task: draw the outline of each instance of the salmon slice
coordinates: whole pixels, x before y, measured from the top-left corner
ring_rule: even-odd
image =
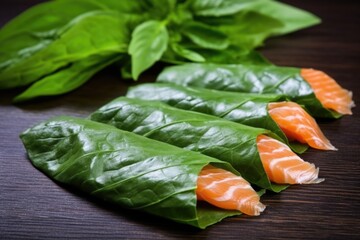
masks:
[[[355,106],[354,102],[352,100],[352,92],[349,91],[343,88],[332,78],[323,72],[318,70],[312,69],[301,69],[301,75],[310,85],[314,92],[317,99],[321,102],[324,107],[335,111],[341,114],[347,114],[351,115],[352,113],[351,108]]]
[[[315,168],[314,164],[307,163],[294,153],[291,150],[287,145],[277,140],[267,136],[263,135],[259,135],[257,138],[257,145],[261,160],[264,167],[266,173],[270,181],[275,183],[282,184],[303,184],[318,183],[324,181],[318,177],[319,168]]]
[[[200,172],[197,182],[197,188],[196,192],[198,200],[203,200],[217,207],[232,210],[238,210],[248,215],[255,216],[259,215],[266,208],[260,201],[260,197],[247,181],[241,177],[223,169],[217,168],[207,164]]]
[[[296,103],[292,102],[275,102],[268,104],[268,110],[271,117],[279,126],[288,138],[290,140],[295,140],[302,143],[307,144],[312,147],[317,149],[324,150],[337,150],[330,142],[325,136],[316,122],[314,118],[305,111],[301,106]]]

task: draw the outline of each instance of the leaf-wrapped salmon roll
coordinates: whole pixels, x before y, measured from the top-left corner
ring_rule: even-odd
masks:
[[[354,105],[351,92],[341,87],[336,81],[326,74],[320,71],[312,69],[303,69],[290,67],[245,65],[205,64],[183,64],[185,65],[172,66],[165,69],[157,78],[157,82],[169,82],[186,86],[193,86],[220,90],[237,92],[260,93],[273,93],[285,95],[293,101],[305,106],[313,117],[318,117],[336,118],[346,114],[351,114],[351,109]]]
[[[259,151],[258,140],[259,136],[266,135],[277,137],[269,131],[261,128],[255,128],[232,122],[208,115],[174,108],[160,102],[119,97],[99,109],[90,115],[90,119],[96,121],[112,125],[120,129],[129,131],[154,139],[194,151],[198,151],[204,154],[230,163],[246,180],[263,188],[278,192],[286,188],[284,184],[307,183],[317,182],[318,171],[313,165],[306,163],[305,171],[298,169],[297,174],[287,177],[294,179],[288,182],[285,178],[281,181],[270,176],[277,175],[270,173],[275,169],[267,167],[270,163],[263,156],[271,155],[270,161],[277,158],[276,154],[271,156],[273,151],[279,153],[283,151],[285,145],[274,139],[280,144],[272,149],[263,148],[262,152]],[[297,159],[302,166],[304,161],[303,161],[288,148],[284,154],[293,159]],[[296,178],[298,174],[310,176],[299,181]],[[282,166],[275,164],[279,170]],[[272,181],[282,185],[271,184]],[[282,169],[286,176],[286,169]]]
[[[56,181],[70,185],[100,199],[117,204],[123,207],[140,210],[179,222],[202,228],[215,223],[226,217],[241,214],[240,210],[250,215],[257,215],[266,208],[259,200],[259,196],[230,164],[195,152],[186,150],[164,143],[153,140],[104,124],[88,120],[68,117],[59,117],[42,123],[22,133],[21,138],[34,166]],[[215,197],[205,190],[202,184],[203,178],[212,178],[211,174],[205,171],[210,168],[219,172],[217,180],[205,179],[208,183],[207,190],[216,188],[220,195],[227,196],[224,200]],[[219,186],[217,181],[228,184]],[[213,205],[204,203],[205,200]],[[229,196],[230,189],[233,194]],[[233,181],[238,181],[234,186]],[[197,201],[197,193],[200,202]]]
[[[306,150],[306,146],[298,144],[292,140],[302,143],[307,144],[313,148],[325,150],[334,150],[336,149],[324,135],[314,119],[302,108],[297,103],[282,101],[284,99],[281,95],[265,94],[234,93],[230,92],[191,87],[186,87],[178,85],[162,83],[152,83],[135,86],[128,91],[127,96],[151,100],[158,100],[178,108],[214,115],[225,119],[246,125],[267,129],[275,133],[288,143],[288,139],[291,140],[290,145],[294,151],[300,153]]]

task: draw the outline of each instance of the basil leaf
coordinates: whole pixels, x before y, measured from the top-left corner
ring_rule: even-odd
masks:
[[[229,46],[229,42],[226,35],[222,32],[218,31],[207,25],[202,23],[191,21],[183,24],[181,31],[181,33],[188,37],[193,42],[200,47],[210,49],[214,49],[221,50],[226,48]]]
[[[0,89],[9,88],[28,85],[28,84],[38,80],[44,76],[52,73],[58,69],[80,60],[94,55],[112,53],[126,53],[129,40],[129,33],[124,25],[126,22],[126,17],[122,17],[113,12],[99,11],[84,14],[75,19],[61,30],[61,35],[52,42],[30,56],[19,55],[19,60],[15,64],[8,67],[0,73]],[[106,29],[113,29],[115,30],[109,31]]]
[[[77,1],[75,2],[66,0],[64,1],[53,1],[40,4],[26,11],[15,18],[3,27],[0,31],[0,71],[17,61],[18,55],[22,55],[28,56],[45,47],[56,37],[56,31],[63,27],[76,17],[86,12],[101,9],[100,6],[92,2],[84,0]],[[68,8],[69,4],[71,4],[71,8]]]
[[[195,15],[204,16],[217,16],[215,17],[226,15],[230,15],[236,13],[241,10],[248,8],[253,5],[257,2],[262,2],[264,1],[254,0],[193,0],[195,1],[191,1],[190,9],[192,10]]]
[[[77,88],[83,84],[88,80],[96,73],[102,69],[120,59],[122,57],[119,55],[114,55],[110,56],[100,57],[96,56],[87,58],[88,59],[81,60],[72,64],[67,68],[63,69],[36,82],[32,85],[24,92],[14,98],[13,102],[20,102],[29,100],[37,97],[46,96],[57,95],[69,92]]]
[[[246,64],[267,65],[271,65],[271,63],[262,55],[258,52],[254,50],[248,50],[241,48],[237,46],[230,46],[223,50],[201,49],[194,49],[198,52],[207,60],[205,61],[209,63],[232,64]]]
[[[174,43],[170,45],[172,50],[177,54],[182,57],[191,61],[196,62],[203,62],[207,60],[200,54],[196,52],[186,48],[179,44],[175,43]]]
[[[208,205],[197,204],[195,192],[197,177],[202,167],[210,163],[236,173],[234,169],[228,164],[192,151],[188,151],[160,142],[156,141],[128,132],[122,131],[107,125],[83,119],[67,117],[59,117],[37,125],[21,134],[21,138],[33,165],[52,179],[56,181],[73,187],[101,199],[124,207],[143,211],[182,223],[202,228],[215,223],[228,216],[239,215],[239,211],[222,210]]]
[[[153,20],[149,20],[137,26],[133,32],[131,40],[128,51],[131,56],[132,68],[132,74],[134,79],[137,79],[142,72],[152,66],[155,62],[159,60],[167,48],[168,40],[168,33],[165,24],[162,22]]]
[[[255,12],[249,11],[238,13],[232,16],[232,20],[231,23],[218,26],[218,29],[228,35],[229,39],[231,43],[242,48],[248,49],[252,49],[256,47],[261,46],[265,40],[284,26],[281,22],[272,17],[268,16]]]
[[[197,47],[193,44],[183,44],[182,42],[181,46],[185,45],[186,49],[193,51],[198,54],[199,54],[204,58],[206,62],[210,63],[233,64],[247,64],[268,65],[272,64],[262,55],[258,52],[254,50],[247,50],[240,48],[236,46],[230,46],[223,50],[206,49]],[[191,59],[181,55],[183,53],[176,53],[173,48],[168,48],[162,57],[161,61],[173,64],[180,64],[189,63],[189,60],[196,62],[196,61],[201,59]]]
[[[266,15],[279,21],[284,25],[272,34],[276,35],[281,35],[296,31],[301,29],[315,25],[321,22],[320,18],[306,11],[289,5],[278,1],[266,0],[253,5],[249,9],[256,12]]]
[[[267,66],[249,65],[204,64],[185,64],[180,66],[173,66],[165,68],[160,74],[157,79],[158,82],[162,82],[173,83],[178,85],[199,87],[227,91],[237,92],[281,94],[287,97],[291,100],[305,107],[313,117],[336,118],[342,116],[332,111],[324,108],[320,102],[316,97],[310,85],[301,77],[299,68],[281,67],[271,65]]]
[[[1,28],[0,33],[0,42],[11,35],[23,33],[24,34],[28,33],[45,32],[63,27],[65,25],[73,19],[78,16],[87,12],[97,10],[104,10],[105,8],[101,5],[94,1],[88,0],[79,0],[75,1],[69,0],[62,0],[60,1],[52,1],[46,2],[36,5],[19,15]]]
[[[174,108],[160,102],[121,97],[112,101],[90,115],[91,120],[109,124],[123,130],[129,131],[153,139],[193,151],[197,151],[205,155],[230,163],[246,179],[257,186],[278,192],[288,187],[284,185],[271,184],[266,174],[259,156],[256,143],[257,136],[261,134],[272,134],[264,129],[254,128],[224,120],[210,115],[187,111]]]
[[[158,100],[177,108],[199,112],[220,117],[238,123],[254,127],[267,129],[279,136],[283,141],[291,146],[294,151],[301,153],[307,149],[306,145],[295,143],[290,143],[281,129],[271,117],[268,112],[268,103],[284,100],[284,96],[271,94],[243,94],[212,90],[200,88],[177,86],[177,85],[161,83],[154,83],[152,84],[144,84],[133,87],[128,91],[127,96],[150,100]]]

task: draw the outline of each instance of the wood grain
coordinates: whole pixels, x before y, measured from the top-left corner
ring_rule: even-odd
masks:
[[[360,139],[359,108],[354,108],[354,114],[337,120],[319,120],[320,127],[332,142],[339,150],[335,152],[329,152],[310,150],[301,156],[305,159],[315,163],[320,169],[320,176],[327,180],[319,185],[309,185],[293,186],[279,194],[268,193],[262,198],[267,207],[266,211],[259,217],[250,217],[244,216],[229,218],[205,230],[199,230],[142,213],[127,210],[100,202],[66,187],[56,184],[33,167],[29,161],[18,135],[27,128],[52,116],[67,115],[83,117],[117,96],[124,95],[128,87],[134,83],[122,80],[115,67],[110,67],[95,76],[86,84],[77,90],[62,96],[40,100],[22,105],[11,105],[11,99],[22,90],[0,91],[0,239],[51,239],[55,238],[118,239],[243,239],[345,239],[360,239],[360,181]],[[323,21],[320,25],[285,36],[269,40],[261,52],[275,63],[281,65],[318,68],[324,70],[334,77],[342,86],[353,91],[355,103],[360,103],[360,84],[358,71],[360,66],[359,30],[360,22],[360,4],[355,1],[303,1],[287,0],[286,2],[310,11],[321,17]],[[2,0],[0,4],[0,26],[25,9],[41,1],[29,0]],[[155,77],[163,66],[158,65],[141,77],[140,82],[154,81]]]

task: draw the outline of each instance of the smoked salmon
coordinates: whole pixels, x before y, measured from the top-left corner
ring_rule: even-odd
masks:
[[[234,174],[226,170],[214,167],[211,165],[206,165],[201,171],[198,177],[196,194],[198,200],[203,200],[217,207],[230,210],[238,210],[245,214],[253,216],[261,215],[259,214],[264,211],[265,207],[260,201],[260,197],[247,181],[241,177]]]
[[[316,97],[321,102],[323,106],[327,108],[335,111],[341,114],[347,114],[351,115],[352,113],[351,108],[355,106],[355,105],[352,99],[352,92],[347,90],[343,88],[332,78],[328,75],[321,71],[313,69],[301,69],[301,75],[310,85],[313,90]]]
[[[273,102],[268,104],[268,111],[271,117],[279,126],[289,140],[295,140],[302,143],[307,144],[312,147],[317,149],[324,150],[337,150],[324,135],[321,130],[314,118],[310,115],[298,104],[294,102]]]
[[[314,164],[309,163],[303,160],[298,156],[294,153],[291,150],[287,145],[277,140],[272,138],[265,135],[259,135],[257,138],[257,145],[261,160],[266,173],[268,177],[272,182],[280,184],[303,184],[318,183],[323,181],[325,179],[318,178],[319,169],[315,168]]]

